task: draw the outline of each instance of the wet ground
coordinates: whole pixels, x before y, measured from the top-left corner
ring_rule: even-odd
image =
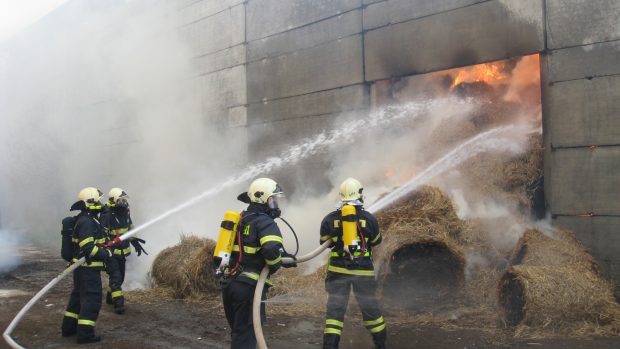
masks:
[[[75,337],[61,338],[59,327],[71,286],[71,281],[69,276],[42,298],[23,319],[13,334],[13,338],[21,345],[27,348],[125,348],[129,349],[148,348],[229,348],[228,329],[219,300],[198,304],[179,301],[163,301],[154,296],[145,301],[143,297],[128,298],[127,313],[121,316],[113,313],[111,307],[104,304],[96,329],[103,337],[103,342],[84,346],[75,345]],[[492,331],[480,328],[445,328],[429,323],[413,324],[386,316],[389,329],[388,348],[426,348],[430,349],[449,348],[548,348],[603,349],[620,348],[620,338],[569,338],[537,339],[515,339],[509,331]],[[0,275],[0,327],[3,332],[14,316],[34,294],[63,270],[65,263],[51,253],[44,253],[35,248],[26,248],[23,264],[11,272]],[[323,317],[321,311],[317,310],[316,315],[292,316],[284,310],[270,311],[268,305],[268,322],[263,328],[269,348],[286,348],[305,349],[321,347]],[[372,348],[370,336],[358,321],[346,321],[345,329],[340,348]],[[1,342],[0,348],[8,348],[8,344]]]

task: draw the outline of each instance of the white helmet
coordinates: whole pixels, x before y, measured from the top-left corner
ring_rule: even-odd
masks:
[[[126,202],[126,199],[130,197],[129,196],[123,189],[119,188],[112,188],[109,192],[108,196],[110,202],[115,204],[119,202],[120,199],[124,199]]]
[[[267,204],[270,197],[274,196],[278,196],[284,193],[278,183],[273,180],[269,178],[258,178],[252,182],[248,190],[247,194],[251,202],[262,204]]]
[[[81,190],[78,195],[79,200],[85,203],[86,208],[93,210],[101,209],[101,198],[103,194],[99,189],[92,187],[88,187]]]
[[[363,197],[362,193],[363,189],[362,185],[359,181],[351,177],[346,179],[341,183],[339,193],[340,200],[344,202],[359,200],[359,201],[363,202]]]

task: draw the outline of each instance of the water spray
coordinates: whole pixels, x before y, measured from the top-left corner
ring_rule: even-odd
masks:
[[[120,236],[116,238],[117,242],[122,242],[154,224],[228,188],[283,166],[294,164],[303,159],[322,151],[325,147],[333,144],[346,142],[355,138],[354,136],[363,130],[387,124],[397,120],[407,118],[415,120],[434,107],[447,103],[471,106],[473,102],[465,99],[450,98],[446,100],[430,100],[408,103],[401,106],[390,106],[372,113],[366,118],[359,119],[342,127],[329,132],[325,131],[310,138],[305,139],[290,148],[279,156],[270,158],[263,162],[248,167],[235,176],[173,208]],[[21,319],[37,301],[60,281],[85,262],[85,258],[81,258],[53,279],[34,296],[18,313],[3,333],[3,337],[10,347],[17,349],[25,349],[11,338],[11,334]],[[299,263],[313,258],[326,248],[328,244],[324,244],[308,255],[298,258]],[[284,258],[282,263],[293,263],[292,258]],[[261,290],[264,284],[267,274],[265,273]],[[260,331],[262,339],[262,329]]]

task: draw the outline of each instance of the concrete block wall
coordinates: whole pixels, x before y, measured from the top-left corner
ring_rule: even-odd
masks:
[[[616,242],[620,235],[620,129],[620,2],[613,0],[243,0],[179,0],[185,15],[185,29],[194,42],[205,93],[205,112],[217,111],[227,127],[244,129],[247,133],[248,160],[258,161],[281,152],[290,144],[330,127],[341,113],[362,113],[371,107],[371,97],[385,92],[397,78],[540,52],[545,146],[545,189],[547,205],[555,224],[573,230],[601,261],[605,274],[620,284],[620,247]],[[319,186],[330,161],[318,156],[300,166],[281,171],[282,178],[311,178],[307,185]],[[284,183],[293,187],[298,183]]]
[[[619,285],[620,281],[620,48],[620,3],[616,1],[594,0],[546,0],[546,33],[547,47],[541,63],[545,140],[546,152],[545,156],[546,196],[554,224],[573,230],[584,244],[589,248],[602,264],[603,271]]]
[[[229,143],[231,153],[238,154],[234,158],[240,166],[247,163],[247,122],[246,65],[247,61],[246,28],[246,0],[176,0],[179,22],[179,33],[188,42],[194,57],[193,62],[197,71],[196,85],[200,92],[204,123],[210,127],[217,127],[222,135],[234,137],[235,141]]]

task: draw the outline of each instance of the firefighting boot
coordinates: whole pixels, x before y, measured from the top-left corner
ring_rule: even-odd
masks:
[[[384,329],[384,331],[377,333],[373,334],[373,341],[375,345],[375,349],[385,349],[386,347],[385,343],[386,341],[386,332]]]
[[[77,343],[80,344],[84,344],[93,343],[101,341],[101,337],[97,335],[95,335],[94,329],[94,325],[78,325],[77,332]]]
[[[122,296],[119,297],[114,299],[114,312],[119,315],[121,315],[125,313],[124,302],[124,297]]]
[[[324,334],[323,339],[323,349],[338,349],[339,345],[340,337],[340,335],[334,334]]]

